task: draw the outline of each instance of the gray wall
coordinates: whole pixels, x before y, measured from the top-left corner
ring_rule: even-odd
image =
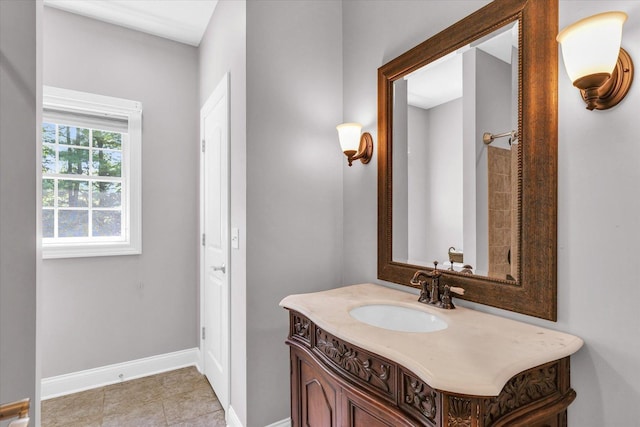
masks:
[[[640,399],[640,320],[634,302],[640,300],[640,290],[634,265],[640,257],[640,199],[635,196],[640,178],[640,147],[637,136],[640,132],[637,113],[640,109],[640,85],[635,84],[623,102],[612,110],[589,112],[569,80],[560,59],[559,70],[559,100],[558,323],[553,323],[473,304],[476,308],[578,335],[585,340],[585,347],[572,357],[572,384],[579,396],[569,409],[569,425],[585,427],[613,426],[618,427],[637,425],[636,406]],[[459,1],[454,8],[448,1],[415,2],[411,1],[374,2],[352,0],[343,3],[344,69],[344,113],[346,117],[356,114],[376,117],[376,68],[486,3],[477,1]],[[376,168],[358,168],[344,176],[344,224],[361,220],[357,231],[345,226],[345,283],[376,282]],[[589,15],[610,10],[623,10],[629,14],[623,37],[623,45],[633,58],[640,58],[640,3],[633,1],[560,1],[560,28]]]
[[[408,219],[404,219],[408,227],[408,262],[431,266],[433,261],[437,260],[441,263],[448,261],[447,251],[451,246],[463,250],[463,192],[462,121],[463,99],[459,98],[426,110],[420,107],[408,106],[408,137],[409,151],[407,167],[409,172],[405,190],[408,194]],[[396,183],[394,171],[394,189]]]
[[[342,175],[373,168],[357,162],[350,169],[340,150],[335,126],[344,121],[360,121],[358,114],[342,117],[342,5],[336,1],[247,1],[247,369],[247,427],[263,426],[283,419],[289,415],[289,373],[288,348],[284,344],[288,328],[287,312],[277,306],[285,295],[333,288],[342,283]],[[371,130],[371,121],[363,121],[366,130]]]
[[[414,147],[410,147],[409,128],[408,81],[401,78],[393,84],[393,113],[392,120],[394,124],[392,137],[394,153],[391,164],[393,176],[393,184],[392,227],[394,231],[392,241],[392,259],[405,260],[409,259],[409,223],[408,219],[412,213],[410,209],[410,201],[408,196],[409,178],[409,170],[408,166],[411,159],[408,152]]]
[[[462,139],[463,99],[457,99],[429,109],[428,164],[428,186],[427,205],[423,208],[429,211],[429,224],[427,230],[428,250],[424,259],[429,263],[434,260],[443,262],[448,260],[448,249],[452,246],[463,250],[463,195],[462,191],[463,175]]]
[[[197,52],[196,48],[45,7],[44,24],[44,84],[139,101],[143,103],[142,182],[142,255],[43,260],[42,279],[43,304],[40,312],[43,329],[43,378],[190,348],[197,347],[196,315],[197,203],[198,163]]]
[[[429,132],[431,123],[429,110],[409,105],[407,109],[408,115],[407,123],[408,127],[406,142],[408,146],[405,164],[400,173],[408,178],[397,183],[396,174],[397,169],[394,164],[393,173],[393,201],[395,209],[396,197],[396,191],[400,190],[407,197],[407,216],[397,219],[393,211],[393,238],[393,259],[414,264],[419,261],[430,262],[436,259],[429,256],[428,244],[431,230],[430,204],[430,174],[432,166],[429,150]],[[406,237],[407,245],[407,258],[396,258],[396,222],[404,223],[405,231],[401,236]],[[393,159],[395,164],[398,142],[393,134],[394,154]],[[394,130],[397,123],[394,119]],[[405,157],[403,152],[400,157]]]
[[[341,6],[340,2],[273,1],[265,2],[221,1],[217,7],[199,49],[200,106],[204,103],[224,72],[230,72],[231,88],[231,226],[240,228],[240,249],[231,252],[231,369],[232,373],[231,406],[245,427],[262,426],[287,418],[289,413],[289,374],[288,351],[284,343],[288,326],[288,314],[277,305],[285,295],[331,288],[341,284],[342,224],[342,171],[346,166],[346,159],[340,151],[335,126],[342,122],[342,91]]]
[[[482,140],[483,132],[498,133],[503,133],[511,130],[512,107],[511,102],[512,95],[511,86],[512,70],[510,65],[479,49],[474,49],[475,57],[474,87],[475,95],[473,108],[475,112],[475,137],[473,141],[475,145],[475,199],[476,247],[470,249],[475,252],[475,262],[472,258],[465,262],[470,263],[478,273],[486,274],[489,270],[489,196],[488,189],[489,183],[488,152],[487,147]],[[507,137],[492,141],[492,147],[509,148]],[[465,60],[470,57],[465,55]]]
[[[199,48],[199,106],[203,105],[226,71],[230,73],[230,114],[231,164],[230,168],[231,202],[230,222],[232,227],[239,228],[240,244],[238,249],[232,249],[230,266],[231,294],[231,386],[230,405],[246,427],[247,411],[247,394],[246,364],[247,354],[246,307],[246,255],[247,251],[246,228],[246,39],[246,2],[242,0],[235,1],[219,1]]]
[[[37,216],[36,199],[37,111],[41,93],[38,68],[40,58],[38,21],[41,2],[0,1],[0,273],[0,402],[4,403],[30,397],[32,403],[30,416],[34,417],[39,401],[36,384],[36,295],[37,244],[35,223]]]
[[[636,196],[640,179],[640,147],[638,139],[640,124],[637,119],[640,108],[640,85],[635,84],[623,102],[612,110],[589,112],[571,83],[560,58],[559,81],[558,285],[558,329],[573,333],[585,339],[585,347],[572,358],[572,383],[579,396],[569,413],[571,426],[629,426],[638,424],[637,406],[640,401],[640,317],[633,302],[640,300],[640,288],[634,266],[640,258],[640,240],[634,237],[640,235],[640,199]],[[560,1],[560,29],[581,18],[605,11],[618,9],[630,14],[623,33],[622,45],[637,62],[640,57],[640,4],[636,1]],[[609,288],[614,299],[603,295],[603,287]]]

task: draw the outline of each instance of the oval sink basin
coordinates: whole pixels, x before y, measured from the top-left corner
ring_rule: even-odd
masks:
[[[435,315],[422,311],[406,307],[386,304],[376,304],[357,307],[348,312],[354,319],[372,326],[395,331],[408,332],[433,332],[445,329],[447,328],[447,323]]]

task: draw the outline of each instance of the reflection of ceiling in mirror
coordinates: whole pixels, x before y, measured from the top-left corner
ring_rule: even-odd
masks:
[[[414,106],[427,109],[437,106],[458,98],[462,97],[462,55],[452,55],[448,60],[442,61],[437,64],[431,64],[407,76],[408,85],[407,89],[408,93],[408,104]]]
[[[408,104],[420,108],[429,109],[453,100],[462,97],[463,66],[461,54],[470,48],[464,47],[437,60],[404,77],[408,82]],[[476,41],[471,45],[511,65],[512,47],[518,47],[518,21],[514,23],[503,27],[488,35]]]
[[[512,57],[512,48],[518,46],[518,22],[516,21],[511,27],[507,26],[495,32],[502,31],[498,34],[492,33],[489,38],[485,40],[481,39],[472,45],[472,47],[476,47],[493,56],[511,65]]]

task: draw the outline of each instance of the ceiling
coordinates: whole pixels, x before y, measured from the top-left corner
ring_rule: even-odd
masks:
[[[44,0],[45,5],[124,27],[194,46],[198,46],[207,27],[209,21],[217,4],[218,0],[75,0]]]
[[[475,41],[470,45],[465,46],[403,77],[408,81],[407,93],[409,105],[427,109],[435,107],[463,96],[463,67],[462,54],[472,48],[478,48],[508,64],[512,63],[512,49],[518,47],[518,35],[519,27],[517,21],[496,30],[488,35]]]

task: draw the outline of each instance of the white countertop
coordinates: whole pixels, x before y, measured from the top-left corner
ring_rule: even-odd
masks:
[[[482,396],[497,396],[510,378],[519,373],[539,365],[569,356],[579,350],[583,344],[582,339],[568,334],[461,307],[451,310],[445,310],[417,302],[417,295],[372,284],[360,284],[314,293],[291,295],[281,301],[280,306],[303,314],[324,330],[355,345],[389,359],[409,369],[434,389],[454,393]],[[440,331],[423,333],[417,332],[399,332],[371,326],[356,320],[349,315],[349,311],[356,307],[371,304],[393,304],[413,308],[434,314],[447,322],[448,327]]]

